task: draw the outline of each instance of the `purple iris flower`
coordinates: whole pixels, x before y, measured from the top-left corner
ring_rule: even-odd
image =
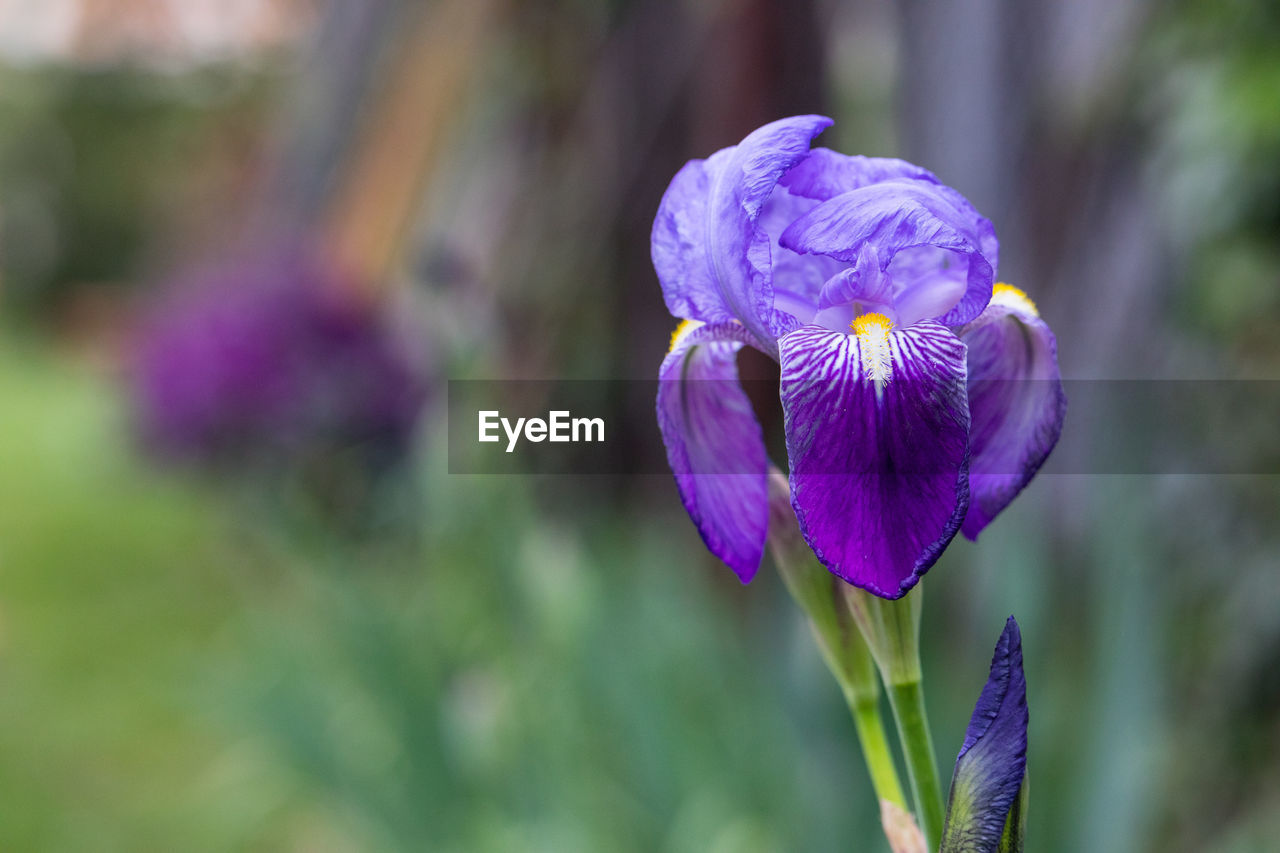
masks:
[[[746,344],[778,361],[792,504],[806,541],[827,568],[842,579],[882,597],[900,598],[920,579],[960,529],[973,539],[1030,480],[1058,439],[1065,409],[1052,333],[1022,290],[994,282],[999,249],[993,226],[960,195],[926,170],[901,160],[849,156],[809,145],[832,121],[822,116],[798,116],[765,125],[738,144],[681,168],[663,197],[652,231],[652,257],[670,312],[682,320],[660,372],[657,414],[682,501],[709,548],[746,582],[756,574],[768,526],[767,457],[759,424],[737,380],[736,353]]]
[[[216,466],[225,462],[270,467],[297,465],[357,450],[377,466],[401,458],[409,448],[426,394],[419,371],[382,315],[353,296],[354,288],[328,265],[301,249],[242,256],[186,275],[173,284],[142,325],[135,362],[135,398],[140,429],[150,448],[165,456]]]
[[[1028,713],[1020,631],[1013,617],[1009,618],[993,655],[988,679],[978,700],[955,765],[940,853],[996,853],[1000,851],[1021,851],[1026,802],[1026,768]]]

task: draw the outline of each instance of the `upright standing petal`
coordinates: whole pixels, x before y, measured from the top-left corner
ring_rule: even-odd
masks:
[[[652,231],[651,257],[664,291],[667,306],[673,315],[711,323],[739,320],[752,335],[755,343],[770,353],[776,351],[775,343],[780,330],[775,319],[769,260],[769,238],[755,225],[780,176],[808,155],[810,140],[833,122],[826,117],[809,115],[783,119],[761,127],[736,146],[722,150],[705,161],[690,161],[674,178],[662,200]]]
[[[656,410],[670,465],[685,507],[710,551],[726,563],[745,584],[754,577],[762,558],[768,526],[767,458],[761,428],[739,383],[735,356],[751,336],[737,322],[703,326],[687,324],[674,336],[672,348],[661,367]]]
[[[957,325],[975,318],[990,301],[994,272],[970,213],[972,209],[955,190],[916,180],[894,180],[861,187],[826,200],[790,225],[780,237],[781,246],[796,252],[825,255],[853,264],[868,243],[876,246],[881,262],[887,269],[900,252],[925,255],[931,269],[946,275],[926,276],[912,264],[912,280],[904,283],[914,289],[936,285],[948,291],[948,300],[934,313],[899,318],[905,326],[919,319],[936,319],[946,325]],[[914,301],[929,305],[929,300],[917,297]]]
[[[1066,405],[1057,365],[1055,336],[1039,316],[1034,304],[1020,290],[998,283],[990,306],[976,319],[958,332],[968,346],[969,405],[972,416],[971,446],[970,507],[962,529],[967,538],[974,539],[1027,484],[1046,459],[1061,434]]]
[[[783,176],[781,183],[790,193],[807,198],[824,201],[849,191],[885,181],[908,179],[940,184],[936,176],[927,169],[900,159],[848,155],[820,147],[812,150],[810,157]]]
[[[858,334],[849,335],[805,325],[780,340],[782,399],[793,503],[805,538],[826,567],[848,582],[884,598],[901,598],[934,562],[958,530],[967,508],[967,484],[969,416],[965,391],[965,346],[948,329],[928,321],[904,330],[891,330],[886,317],[860,317]]]
[[[826,280],[838,272],[844,266],[839,261],[821,256],[799,254],[779,246],[778,239],[788,226],[818,204],[815,200],[791,194],[780,182],[761,211],[756,227],[767,235],[769,242],[768,261],[775,311],[788,313],[801,324],[811,322],[817,309],[818,296]],[[783,180],[806,163],[807,159],[784,176]]]
[[[926,191],[942,200],[952,212],[953,222],[978,246],[993,269],[998,268],[998,243],[993,224],[984,217],[956,190],[944,184],[929,170],[900,159],[847,155],[822,148],[815,148],[808,157],[785,175],[780,183],[791,194],[812,200],[825,201],[852,190],[884,182],[906,180],[930,185]]]
[[[1010,617],[995,650],[988,679],[978,700],[955,765],[940,853],[998,853],[1003,838],[1020,840],[1025,808],[1022,795],[1026,772],[1028,713],[1020,634],[1016,621]]]

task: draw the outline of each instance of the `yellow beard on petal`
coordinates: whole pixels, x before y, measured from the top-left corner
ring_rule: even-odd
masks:
[[[682,319],[672,334],[668,353],[673,352],[677,344],[682,338],[703,325],[703,322],[695,320]]]
[[[1037,307],[1024,291],[1007,283],[999,282],[993,286],[992,302],[1002,304],[1008,307],[1019,309],[1034,316],[1039,316]]]
[[[893,322],[886,316],[879,313],[868,313],[855,318],[851,326],[859,342],[862,368],[865,375],[876,383],[878,389],[890,380],[892,372],[892,357],[888,334],[893,328]]]

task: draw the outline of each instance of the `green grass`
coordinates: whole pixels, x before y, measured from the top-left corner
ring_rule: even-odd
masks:
[[[278,832],[276,807],[288,793],[252,746],[228,739],[203,717],[198,704],[222,634],[237,623],[238,605],[228,566],[234,555],[222,543],[226,522],[213,503],[148,469],[132,452],[118,397],[108,382],[61,364],[51,356],[6,344],[0,347],[0,398],[5,406],[0,441],[0,803],[0,850],[221,850]],[[251,781],[254,797],[242,794]]]

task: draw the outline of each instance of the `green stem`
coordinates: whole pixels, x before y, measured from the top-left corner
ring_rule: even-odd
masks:
[[[908,808],[888,740],[880,709],[880,680],[869,649],[855,626],[845,616],[840,600],[839,581],[815,563],[808,565],[792,560],[781,572],[794,599],[808,615],[811,631],[824,661],[840,686],[853,718],[865,761],[877,799],[890,801],[904,810]]]
[[[943,805],[934,749],[926,713],[921,680],[887,683],[887,689],[904,753],[915,803],[918,810],[928,849],[935,850],[940,841],[944,819]]]
[[[780,573],[792,597],[807,615],[813,636],[825,662],[840,686],[851,713],[876,796],[906,811],[907,805],[880,711],[880,681],[872,654],[844,603],[843,583],[820,566],[804,541],[789,503],[786,478],[775,470],[770,477],[770,519],[769,542]]]
[[[922,591],[918,588],[903,599],[893,600],[882,599],[864,591],[850,587],[845,589],[845,600],[848,612],[858,626],[877,665],[886,687],[906,762],[918,819],[929,850],[937,849],[944,821],[944,812],[933,744],[925,710],[918,640],[922,605]]]
[[[882,801],[889,801],[906,812],[908,808],[881,716],[879,702],[875,700],[855,699],[847,689],[845,693],[854,719],[855,726],[865,760],[877,798]]]

